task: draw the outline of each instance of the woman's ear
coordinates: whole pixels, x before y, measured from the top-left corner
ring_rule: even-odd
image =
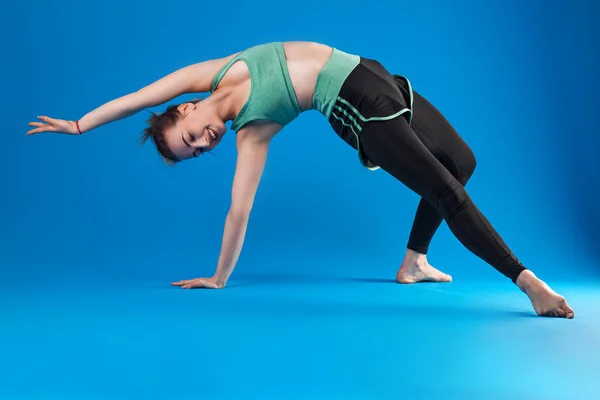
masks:
[[[185,102],[185,103],[180,104],[177,108],[180,113],[181,113],[183,117],[187,116],[195,107],[195,104],[189,102]]]

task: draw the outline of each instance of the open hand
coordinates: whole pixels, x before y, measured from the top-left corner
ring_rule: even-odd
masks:
[[[38,116],[39,121],[40,120],[44,122],[30,122],[28,125],[36,128],[27,132],[27,135],[31,135],[44,132],[50,132],[75,135],[78,134],[76,125],[74,121],[69,121],[58,119],[51,118],[44,116]]]
[[[219,283],[213,278],[197,278],[195,279],[185,280],[181,280],[177,282],[172,283],[173,286],[178,286],[184,289],[203,288],[216,289],[220,289],[224,287],[224,285]]]

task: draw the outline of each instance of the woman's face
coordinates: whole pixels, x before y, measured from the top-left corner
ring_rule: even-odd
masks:
[[[203,153],[214,149],[220,142],[226,131],[225,123],[220,119],[215,111],[200,102],[195,104],[191,103],[183,103],[178,108],[181,114],[180,118],[174,126],[168,129],[165,133],[165,138],[168,146],[179,160],[184,160],[197,157]]]

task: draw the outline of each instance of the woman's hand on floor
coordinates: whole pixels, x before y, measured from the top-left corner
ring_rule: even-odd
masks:
[[[197,279],[182,280],[172,283],[173,286],[178,286],[184,289],[204,288],[215,289],[219,289],[224,288],[225,285],[218,282],[213,278],[195,278]]]

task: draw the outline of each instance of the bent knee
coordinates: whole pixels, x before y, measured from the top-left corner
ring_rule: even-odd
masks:
[[[475,170],[477,165],[477,161],[473,152],[469,148],[468,151],[464,153],[462,157],[458,166],[458,173],[456,177],[463,184],[470,179],[473,174]]]
[[[472,175],[476,168],[477,164],[477,160],[473,152],[471,150],[470,153],[469,157],[467,157],[466,161],[465,170],[469,172],[469,175]]]

